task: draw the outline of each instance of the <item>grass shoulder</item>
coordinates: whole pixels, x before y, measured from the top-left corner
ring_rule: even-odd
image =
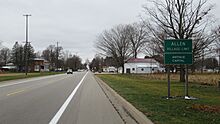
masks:
[[[167,81],[165,80],[151,79],[145,76],[141,75],[117,75],[96,75],[100,78],[105,82],[123,97],[141,111],[155,123],[171,124],[182,123],[193,123],[202,124],[211,123],[215,124],[220,122],[220,91],[215,86],[203,85],[196,83],[190,83],[189,88],[189,95],[198,98],[197,100],[185,100],[180,96],[184,96],[184,84],[174,80],[171,83],[171,95],[176,97],[173,99],[168,100],[164,98],[167,94]]]
[[[42,72],[40,73],[28,73],[28,75],[25,75],[25,73],[8,73],[0,74],[0,82],[3,81],[13,80],[20,79],[29,78],[36,77],[45,76],[58,74],[62,74],[64,72]]]

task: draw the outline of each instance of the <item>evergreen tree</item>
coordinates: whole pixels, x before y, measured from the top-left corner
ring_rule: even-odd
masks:
[[[18,46],[19,46],[18,42],[15,42],[15,43],[12,49],[11,56],[11,61],[15,64],[13,65],[18,65],[18,59],[19,61],[18,55],[19,49],[18,51]]]
[[[24,60],[24,49],[22,45],[19,45],[18,48],[18,63],[17,64],[19,72],[20,71],[24,70],[25,61]]]
[[[25,53],[27,53],[27,57],[28,65],[30,64],[30,60],[32,60],[35,56],[34,52],[34,48],[32,47],[30,43],[28,44],[27,48],[27,52],[25,52],[26,45],[22,46],[23,45],[18,44],[18,42],[16,42],[13,47],[12,49],[11,56],[11,60],[14,64],[14,65],[18,67],[18,71],[23,71],[24,69],[26,57]]]
[[[34,59],[32,58],[35,58],[35,55],[33,45],[32,47],[30,43],[28,43],[26,48],[26,43],[24,46],[24,50],[27,49],[27,52],[24,51],[24,61],[26,60],[26,55],[25,54],[27,54],[27,59],[28,65],[30,65],[30,61]]]

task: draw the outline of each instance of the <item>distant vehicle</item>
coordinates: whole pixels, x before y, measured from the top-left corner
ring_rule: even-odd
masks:
[[[68,69],[67,72],[67,74],[73,74],[73,73],[72,69]]]
[[[220,67],[216,67],[215,69],[214,67],[214,72],[216,73],[220,73]]]
[[[58,69],[53,70],[56,72],[62,72],[64,70],[62,68],[58,68]]]

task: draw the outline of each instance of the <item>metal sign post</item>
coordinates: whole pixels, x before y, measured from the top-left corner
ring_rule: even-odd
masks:
[[[169,65],[167,70],[168,78],[168,94],[167,98],[168,100],[171,96],[170,95],[170,67]]]
[[[189,66],[185,65],[186,70],[185,68],[186,72],[185,77],[185,100],[188,96],[189,98],[188,91],[188,67]]]

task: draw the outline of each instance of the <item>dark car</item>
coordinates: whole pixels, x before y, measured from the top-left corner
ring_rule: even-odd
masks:
[[[73,73],[72,69],[68,69],[67,72],[67,74],[73,74]]]

